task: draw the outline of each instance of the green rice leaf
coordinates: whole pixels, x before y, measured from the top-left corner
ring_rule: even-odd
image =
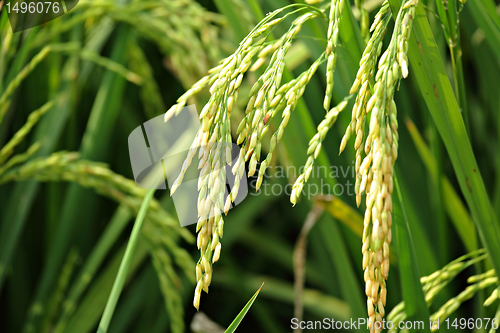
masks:
[[[263,282],[260,288],[259,288],[249,301],[238,315],[231,324],[226,330],[225,333],[231,333],[235,332],[237,328],[249,310],[253,304],[264,284]]]
[[[478,167],[459,107],[449,80],[441,57],[423,8],[420,3],[417,8],[413,26],[412,37],[409,44],[409,57],[412,68],[412,72],[415,76],[424,99],[445,145],[454,169],[462,192],[470,209],[481,239],[487,250],[494,267],[500,272],[500,226],[490,203],[483,180]],[[401,4],[398,0],[391,0],[391,5],[396,8]]]
[[[413,320],[424,322],[424,328],[428,321],[429,313],[420,281],[420,275],[416,255],[416,250],[409,224],[407,218],[396,174],[394,178],[396,195],[393,195],[394,208],[395,232],[397,246],[399,269],[401,277],[402,292],[405,305],[405,310],[408,317]],[[422,332],[430,332],[428,325],[426,329],[420,330]]]
[[[469,252],[471,252],[477,249],[476,231],[472,220],[466,208],[463,204],[460,198],[446,176],[441,177],[441,183],[443,194],[443,199],[446,211],[454,225],[462,241]],[[406,123],[408,129],[424,164],[433,178],[437,178],[438,174],[437,163],[429,148],[426,144],[415,126],[411,120],[407,120]]]

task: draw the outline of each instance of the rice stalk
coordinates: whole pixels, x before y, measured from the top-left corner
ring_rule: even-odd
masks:
[[[57,288],[48,304],[47,308],[48,308],[47,314],[41,326],[41,331],[46,332],[50,331],[50,326],[52,322],[56,317],[65,294],[67,290],[69,284],[71,280],[72,275],[76,267],[77,262],[79,258],[79,252],[74,248],[69,251],[66,260],[62,267],[60,275],[58,281]]]
[[[478,291],[483,290],[491,286],[498,285],[499,281],[497,276],[486,278],[481,280],[476,283],[469,286],[463,291],[460,294],[446,302],[437,312],[431,315],[430,320],[435,321],[439,320],[441,322],[445,320],[460,307],[461,304],[467,300],[471,299]],[[436,329],[432,329],[432,331],[436,331]]]
[[[82,186],[94,189],[95,191],[120,203],[136,214],[139,212],[146,190],[138,187],[135,182],[117,174],[108,169],[105,164],[80,160],[78,153],[58,152],[47,157],[34,159],[17,168],[11,169],[0,175],[0,184],[15,181],[25,181],[31,179],[47,182],[51,181],[65,181],[76,182]],[[159,276],[161,289],[165,297],[166,307],[172,321],[171,326],[174,332],[182,332],[184,323],[181,319],[183,315],[183,308],[178,288],[180,281],[173,267],[174,262],[189,277],[194,265],[188,252],[177,245],[176,242],[180,237],[191,244],[194,240],[188,229],[180,228],[177,221],[161,207],[158,201],[153,198],[150,203],[142,233],[150,245],[150,253]]]
[[[295,19],[287,32],[277,42],[265,44],[266,37],[256,40],[258,36],[280,23],[283,18],[272,19],[285,8],[276,10],[259,23],[241,43],[239,48],[185,93],[165,115],[165,121],[180,112],[190,98],[209,85],[211,96],[200,115],[202,126],[192,146],[181,173],[172,186],[172,194],[182,181],[185,171],[190,164],[199,147],[209,147],[204,150],[200,149],[200,168],[198,209],[199,215],[197,244],[201,252],[201,257],[196,270],[198,282],[193,303],[198,308],[202,289],[207,292],[212,276],[211,264],[219,259],[223,226],[222,211],[227,213],[238,192],[239,182],[244,172],[245,162],[249,162],[248,177],[255,174],[262,147],[261,142],[268,129],[268,122],[282,109],[282,120],[277,130],[271,137],[268,155],[261,165],[256,185],[257,189],[261,186],[265,171],[271,160],[273,151],[280,140],[291,114],[310,79],[322,61],[327,60],[327,88],[323,107],[328,110],[330,105],[337,46],[339,24],[343,9],[343,1],[333,0],[330,5],[327,51],[314,62],[310,68],[295,79],[281,86],[285,57],[293,39],[305,21],[324,14],[322,10],[309,11]],[[356,133],[356,199],[359,207],[362,192],[366,190],[367,204],[365,215],[363,238],[363,268],[365,276],[368,312],[372,324],[383,319],[385,312],[387,289],[385,284],[389,269],[389,247],[392,240],[392,183],[393,164],[397,157],[397,112],[393,97],[399,79],[408,75],[407,51],[416,1],[410,0],[402,8],[398,16],[390,45],[381,57],[376,76],[374,67],[382,48],[382,40],[390,18],[389,5],[386,1],[377,15],[371,29],[372,35],[364,52],[356,79],[350,93],[355,93],[361,85],[353,111],[352,120],[342,140],[340,151],[344,149],[351,133]],[[230,164],[230,149],[217,147],[215,143],[231,143],[229,118],[244,74],[251,66],[251,59],[257,55],[257,60],[250,70],[258,69],[272,52],[269,64],[252,88],[244,117],[237,128],[237,144],[242,144],[240,154],[233,168],[236,179],[234,187],[224,202],[224,190],[220,186],[225,183],[225,173],[220,171],[225,163]],[[313,164],[321,149],[323,139],[338,115],[347,106],[347,98],[327,113],[325,119],[318,127],[318,133],[310,140],[308,152],[309,156],[304,172],[296,181],[292,190],[291,201],[294,205],[312,171]],[[367,114],[371,112],[371,117],[368,136],[364,130]],[[372,325],[371,332],[378,332]],[[361,163],[363,152],[366,156]]]
[[[138,187],[135,182],[115,173],[107,168],[105,164],[101,163],[79,160],[79,154],[75,153],[62,152],[54,153],[47,157],[37,158],[6,172],[0,176],[0,184],[3,184],[14,181],[25,181],[31,179],[47,182],[48,181],[65,181],[76,182],[82,186],[94,189],[95,191],[129,207],[133,211],[137,213],[141,203],[140,199],[144,197],[146,190]],[[153,199],[148,210],[148,215],[158,226],[170,228],[170,234],[180,236],[189,242],[193,241],[192,235],[186,230],[179,227],[177,221],[161,207],[157,200]]]
[[[30,146],[26,152],[21,154],[17,154],[12,157],[4,164],[0,166],[0,176],[8,170],[16,165],[20,164],[25,162],[31,157],[39,150],[41,146],[41,142],[37,142]]]
[[[53,70],[63,58],[46,56],[53,51],[64,52],[74,60],[74,54],[85,60],[98,64],[125,77],[131,82],[140,83],[141,77],[94,51],[97,32],[77,24],[94,17],[97,21],[108,18],[105,7],[99,8],[100,1],[87,11],[79,6],[57,22],[66,22],[67,18],[76,18],[71,25],[64,25],[65,30],[89,43],[81,50],[78,43],[53,44],[54,41],[64,40],[68,37],[57,30],[62,26],[54,22],[32,29],[27,33],[13,35],[6,19],[6,14],[2,15],[2,44],[0,58],[0,115],[18,110],[8,110],[10,105],[17,106],[15,93],[24,81],[37,84],[35,76],[47,69],[42,62],[42,69],[39,65],[44,59],[49,61],[49,97],[61,89],[63,97],[76,92],[54,78]],[[208,64],[214,59],[219,58],[218,51],[222,43],[219,37],[221,27],[225,24],[225,20],[221,15],[209,12],[196,2],[197,1],[165,1],[161,2],[133,1],[136,5],[123,7],[114,2],[108,2],[109,6],[129,14],[128,19],[140,15],[141,19],[150,22],[149,28],[156,26],[154,32],[163,45],[169,46],[168,53],[173,53],[182,41],[184,56],[178,56],[184,63],[173,67],[194,68],[195,73],[206,70]],[[140,204],[139,198],[145,194],[131,181],[121,178],[102,165],[82,162],[61,157],[59,162],[51,156],[46,161],[42,159],[28,162],[19,167],[38,151],[41,156],[48,152],[40,151],[40,143],[33,144],[26,153],[12,156],[18,143],[26,139],[27,134],[36,121],[32,114],[27,123],[1,151],[0,176],[2,183],[35,179],[50,181],[58,181],[65,180],[78,182],[123,203],[132,211],[137,212]],[[154,201],[152,209],[148,211],[147,222],[143,232],[163,234],[151,255],[159,258],[166,249],[174,262],[185,271],[188,266],[190,272],[195,265],[185,251],[178,254],[173,253],[178,246],[171,238],[180,235],[188,241],[192,241],[192,236],[185,230],[178,228],[177,222]],[[182,322],[182,307],[167,307],[172,319],[172,325],[175,332],[182,331],[178,322]],[[167,24],[159,25],[166,17],[168,25],[176,35],[168,35],[163,31]],[[73,82],[78,76],[78,66],[74,66],[70,69]],[[179,293],[178,279],[170,283],[174,293]],[[71,99],[60,98],[65,102],[64,109],[72,109]],[[161,289],[167,300],[172,293],[162,284]],[[157,274],[165,273],[169,268],[162,264]],[[23,210],[29,211],[31,199],[23,206]],[[66,117],[57,117],[56,123],[64,123]],[[7,79],[4,87],[4,70],[8,71]],[[45,302],[36,302],[35,306],[45,306]],[[15,223],[17,230],[22,228],[22,223]],[[168,228],[180,229],[172,233]],[[190,77],[183,80],[189,83]],[[68,137],[74,137],[72,132]]]
[[[326,78],[327,85],[325,94],[324,105],[324,110],[329,111],[332,97],[333,90],[334,72],[337,59],[336,50],[338,46],[339,30],[340,20],[341,20],[344,8],[344,0],[332,0],[331,2],[329,20],[326,54],[327,58],[327,67]]]
[[[34,56],[30,63],[25,66],[22,71],[19,72],[16,76],[9,84],[0,96],[0,111],[3,113],[0,113],[0,123],[1,123],[5,114],[7,110],[5,106],[7,101],[10,96],[14,91],[21,83],[34,69],[49,53],[52,47],[47,46],[41,50],[38,54]],[[74,47],[73,45],[69,47]]]
[[[360,13],[359,22],[360,20],[360,30],[361,36],[366,44],[367,44],[370,38],[369,21],[369,14],[367,10],[364,6],[365,2],[365,0],[355,0],[355,4]]]
[[[437,296],[451,281],[467,268],[480,262],[488,258],[486,251],[482,249],[472,252],[454,260],[439,270],[428,276],[421,277],[422,288],[424,292],[427,305],[431,306],[434,302]],[[474,284],[461,293],[456,297],[450,300],[437,312],[431,316],[432,320],[445,319],[458,308],[461,303],[470,298],[478,291],[495,284],[495,277],[498,284],[498,279],[492,271],[486,272],[488,273],[470,277],[467,282]],[[403,321],[407,320],[408,317],[405,311],[405,303],[401,302],[388,314],[387,320],[394,323],[394,327],[387,332],[393,333],[398,332],[398,324]]]
[[[194,82],[193,78],[201,76],[209,66],[220,58],[219,50],[227,47],[226,43],[221,37],[221,29],[227,22],[222,15],[208,11],[195,1],[191,0],[153,2],[147,1],[134,1],[125,7],[114,1],[80,1],[77,7],[70,11],[61,24],[49,24],[36,28],[36,38],[29,43],[23,44],[29,51],[51,43],[56,38],[62,34],[75,28],[78,24],[85,23],[85,30],[87,34],[92,32],[92,23],[97,22],[101,23],[106,19],[112,22],[122,22],[133,27],[140,37],[150,40],[157,44],[164,53],[169,55],[169,69],[187,86]],[[4,50],[2,42],[2,51],[12,49],[8,34]],[[5,55],[5,63],[14,56],[13,51]],[[91,53],[89,61],[96,57]],[[131,77],[133,81],[138,77]],[[96,60],[103,61],[102,57]],[[180,67],[183,71],[177,71]]]
[[[317,69],[324,56],[314,62],[310,69],[301,74],[298,78],[282,86],[281,82],[285,64],[284,60],[294,38],[306,21],[325,14],[315,8],[303,5],[290,5],[268,14],[243,40],[235,52],[224,60],[177,100],[177,104],[171,107],[165,114],[165,121],[178,114],[190,99],[205,87],[210,85],[210,98],[200,113],[201,127],[194,141],[181,171],[171,188],[171,195],[175,192],[198,149],[200,161],[198,167],[201,171],[198,183],[199,194],[198,205],[199,220],[196,228],[198,233],[197,246],[201,253],[196,269],[196,285],[193,306],[198,309],[202,290],[207,292],[212,278],[212,264],[220,259],[224,221],[220,213],[227,212],[238,194],[240,182],[245,170],[245,162],[250,161],[248,176],[255,174],[262,147],[261,143],[263,136],[267,133],[269,120],[278,112],[282,110],[282,122],[272,137],[270,150],[266,159],[261,165],[257,187],[260,187],[265,170],[272,156],[272,151],[282,136],[291,114],[310,79]],[[239,88],[242,82],[244,74],[251,68],[255,70],[260,67],[271,52],[270,63],[251,89],[245,116],[238,127],[238,144],[242,144],[240,154],[231,172],[236,176],[234,185],[228,196],[224,199],[226,182],[225,165],[232,164],[230,120],[231,112],[238,97]],[[269,43],[265,42],[274,27],[281,22],[289,15],[305,9],[310,9],[294,20],[286,33],[276,42]],[[299,7],[295,11],[276,18],[286,8]],[[257,60],[252,67],[252,61],[256,55]]]
[[[14,148],[21,143],[30,132],[32,128],[36,125],[39,119],[48,111],[52,108],[54,104],[53,101],[49,101],[41,107],[30,114],[27,121],[14,135],[9,142],[4,145],[0,151],[0,166],[10,157],[13,152]]]
[[[8,99],[30,73],[36,68],[39,63],[45,59],[50,52],[65,52],[78,55],[85,60],[91,61],[101,66],[122,76],[129,81],[139,85],[142,84],[142,78],[138,75],[130,71],[121,65],[107,58],[98,55],[97,53],[86,50],[80,50],[77,44],[73,43],[63,43],[59,44],[53,44],[46,46],[36,55],[32,59],[14,78],[5,89],[0,96],[0,124],[8,108]]]
[[[494,290],[490,296],[486,299],[483,305],[486,307],[490,306],[491,305],[499,299],[500,299],[500,287],[499,287],[495,289]]]

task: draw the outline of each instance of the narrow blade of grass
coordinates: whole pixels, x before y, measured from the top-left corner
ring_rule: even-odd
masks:
[[[219,274],[214,276],[214,282],[226,285],[229,285],[233,288],[241,288],[250,289],[257,288],[261,283],[261,281],[265,281],[267,287],[262,290],[261,297],[277,301],[285,305],[293,305],[294,299],[294,291],[293,284],[286,280],[262,275],[242,274],[237,273],[233,275],[226,271],[220,270]],[[339,320],[347,320],[352,317],[350,308],[348,304],[342,300],[326,294],[316,289],[306,288],[303,291],[303,301],[305,312],[321,318],[336,318]]]
[[[154,194],[155,189],[150,189],[146,195],[140,209],[136,220],[122,261],[114,283],[97,331],[99,333],[107,333],[108,328],[121,292],[123,288],[132,259],[139,237],[141,228],[144,221],[149,204]]]
[[[253,304],[264,284],[263,282],[260,288],[259,288],[249,301],[238,315],[231,324],[226,330],[225,333],[231,333],[235,332],[237,328],[249,310]]]
[[[395,178],[395,189],[398,193],[393,196],[394,206],[395,234],[397,243],[399,267],[401,278],[402,291],[405,308],[408,318],[418,321],[424,322],[424,329],[419,332],[430,332],[430,327],[425,328],[425,324],[429,321],[429,313],[420,281],[420,275],[417,261],[415,248],[409,224],[407,219],[403,201],[396,175]]]

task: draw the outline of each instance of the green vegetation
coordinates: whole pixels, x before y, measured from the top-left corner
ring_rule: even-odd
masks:
[[[306,1],[260,0],[101,0],[80,2],[73,10],[57,19],[22,32],[12,33],[5,9],[0,14],[0,324],[1,332],[208,332],[214,322],[232,332],[290,332],[292,318],[306,320],[370,318],[374,321],[440,320],[440,331],[471,330],[471,326],[461,327],[461,318],[489,318],[477,332],[494,332],[500,317],[498,272],[500,268],[500,102],[500,14],[494,0],[447,1],[311,0]],[[202,125],[199,139],[208,142],[237,142],[243,150],[232,170],[239,178],[228,200],[220,200],[225,190],[220,181],[225,175],[212,173],[230,152],[225,150],[207,153],[202,174],[198,226],[180,227],[169,191],[149,191],[134,184],[128,151],[128,135],[140,124],[166,112],[166,120],[190,104],[196,104]],[[246,166],[250,194],[241,204],[227,212],[237,193]],[[197,307],[210,318],[191,328]],[[214,211],[228,213],[203,219]]]

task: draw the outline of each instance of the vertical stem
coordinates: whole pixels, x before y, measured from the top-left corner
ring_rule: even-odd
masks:
[[[457,7],[457,1],[449,1],[447,13],[448,14],[449,32],[450,40],[448,41],[450,50],[453,68],[455,85],[455,91],[461,112],[464,119],[466,130],[470,138],[470,127],[468,114],[467,101],[465,93],[465,88],[462,64],[462,56],[459,21],[459,11]]]
[[[294,317],[301,321],[303,318],[303,293],[305,278],[307,243],[307,237],[309,232],[321,216],[323,212],[323,208],[319,205],[314,205],[313,207],[307,216],[298,238],[294,247],[293,255],[294,277],[294,291],[295,295],[294,306]],[[294,330],[294,332],[303,332],[300,327]]]
[[[467,132],[470,138],[470,127],[469,123],[467,103],[462,65],[462,54],[460,41],[459,14],[455,1],[448,1],[446,9],[444,6],[443,0],[436,0],[437,9],[442,26],[448,48],[449,48],[453,70],[455,94],[460,108]]]
[[[132,259],[139,237],[149,204],[154,194],[155,189],[150,189],[147,193],[140,208],[123,258],[121,263],[114,283],[98,328],[97,333],[106,333],[107,331],[119,297],[123,288],[126,278]]]
[[[453,69],[455,85],[455,91],[459,105],[468,135],[471,136],[470,129],[469,118],[467,105],[467,101],[465,91],[465,86],[463,72],[461,56],[461,52],[459,33],[457,30],[457,36],[454,46],[450,45],[450,51]]]

